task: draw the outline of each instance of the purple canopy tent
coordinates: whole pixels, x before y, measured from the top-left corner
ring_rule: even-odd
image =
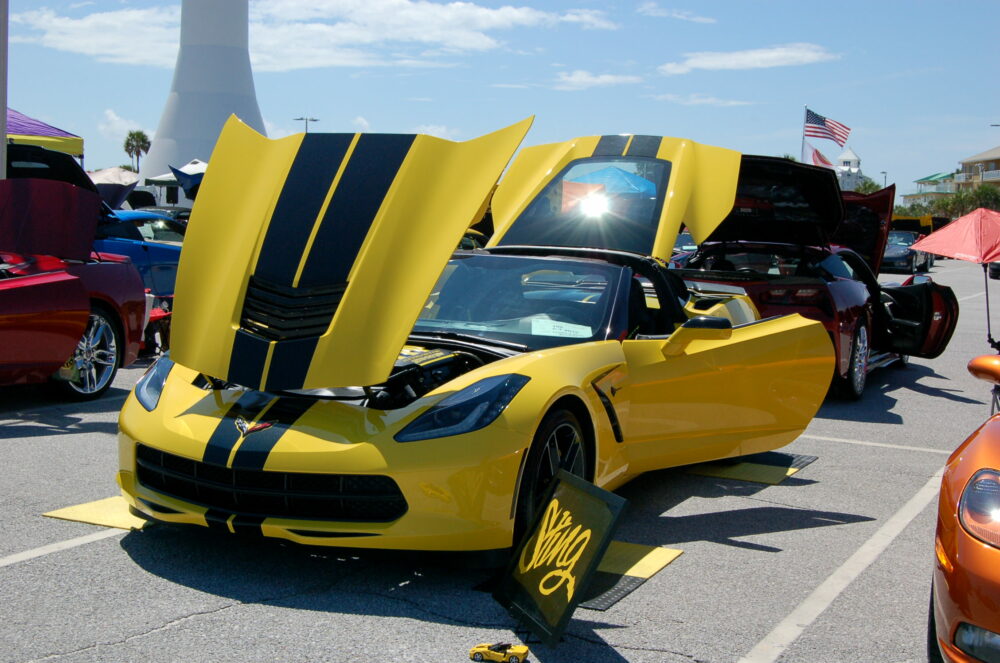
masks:
[[[15,143],[36,145],[72,155],[82,160],[84,140],[80,137],[8,108],[7,113],[7,139]]]

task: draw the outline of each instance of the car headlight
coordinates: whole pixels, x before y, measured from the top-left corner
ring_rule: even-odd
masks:
[[[990,469],[981,469],[970,479],[963,492],[959,506],[959,515],[961,524],[974,537],[990,545],[1000,548],[1000,472]]]
[[[413,420],[402,430],[393,437],[397,442],[407,442],[444,437],[475,431],[488,425],[496,419],[525,384],[529,381],[528,377],[516,374],[508,374],[483,379],[447,397]]]
[[[957,648],[975,659],[989,663],[1000,663],[1000,635],[968,623],[961,623],[956,631],[954,641]]]
[[[134,392],[139,403],[148,411],[153,411],[157,406],[166,379],[175,363],[165,354],[157,360],[144,374],[137,383]]]

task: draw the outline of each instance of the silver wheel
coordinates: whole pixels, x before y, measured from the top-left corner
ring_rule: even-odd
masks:
[[[849,398],[855,400],[860,399],[863,393],[867,377],[867,367],[870,351],[870,346],[867,326],[863,323],[859,323],[853,337],[849,368],[843,382],[845,395]]]
[[[476,652],[473,656],[472,659],[478,662],[483,661],[483,656],[480,652]]]
[[[78,398],[93,398],[100,395],[109,388],[117,370],[120,358],[119,342],[115,326],[108,314],[99,309],[93,309],[90,315],[87,327],[73,355],[59,371],[60,382],[70,394]]]

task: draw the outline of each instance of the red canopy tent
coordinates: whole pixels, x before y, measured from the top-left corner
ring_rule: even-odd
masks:
[[[910,248],[957,259],[982,264],[986,291],[987,339],[992,348],[1000,353],[1000,344],[991,336],[988,290],[987,263],[1000,261],[1000,212],[983,208],[979,208],[921,239],[914,243]]]

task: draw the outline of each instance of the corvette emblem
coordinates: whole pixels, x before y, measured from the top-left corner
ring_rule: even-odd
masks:
[[[233,423],[240,433],[244,437],[256,432],[270,428],[273,426],[273,422],[261,422],[256,424],[252,424],[242,416],[238,416]]]

